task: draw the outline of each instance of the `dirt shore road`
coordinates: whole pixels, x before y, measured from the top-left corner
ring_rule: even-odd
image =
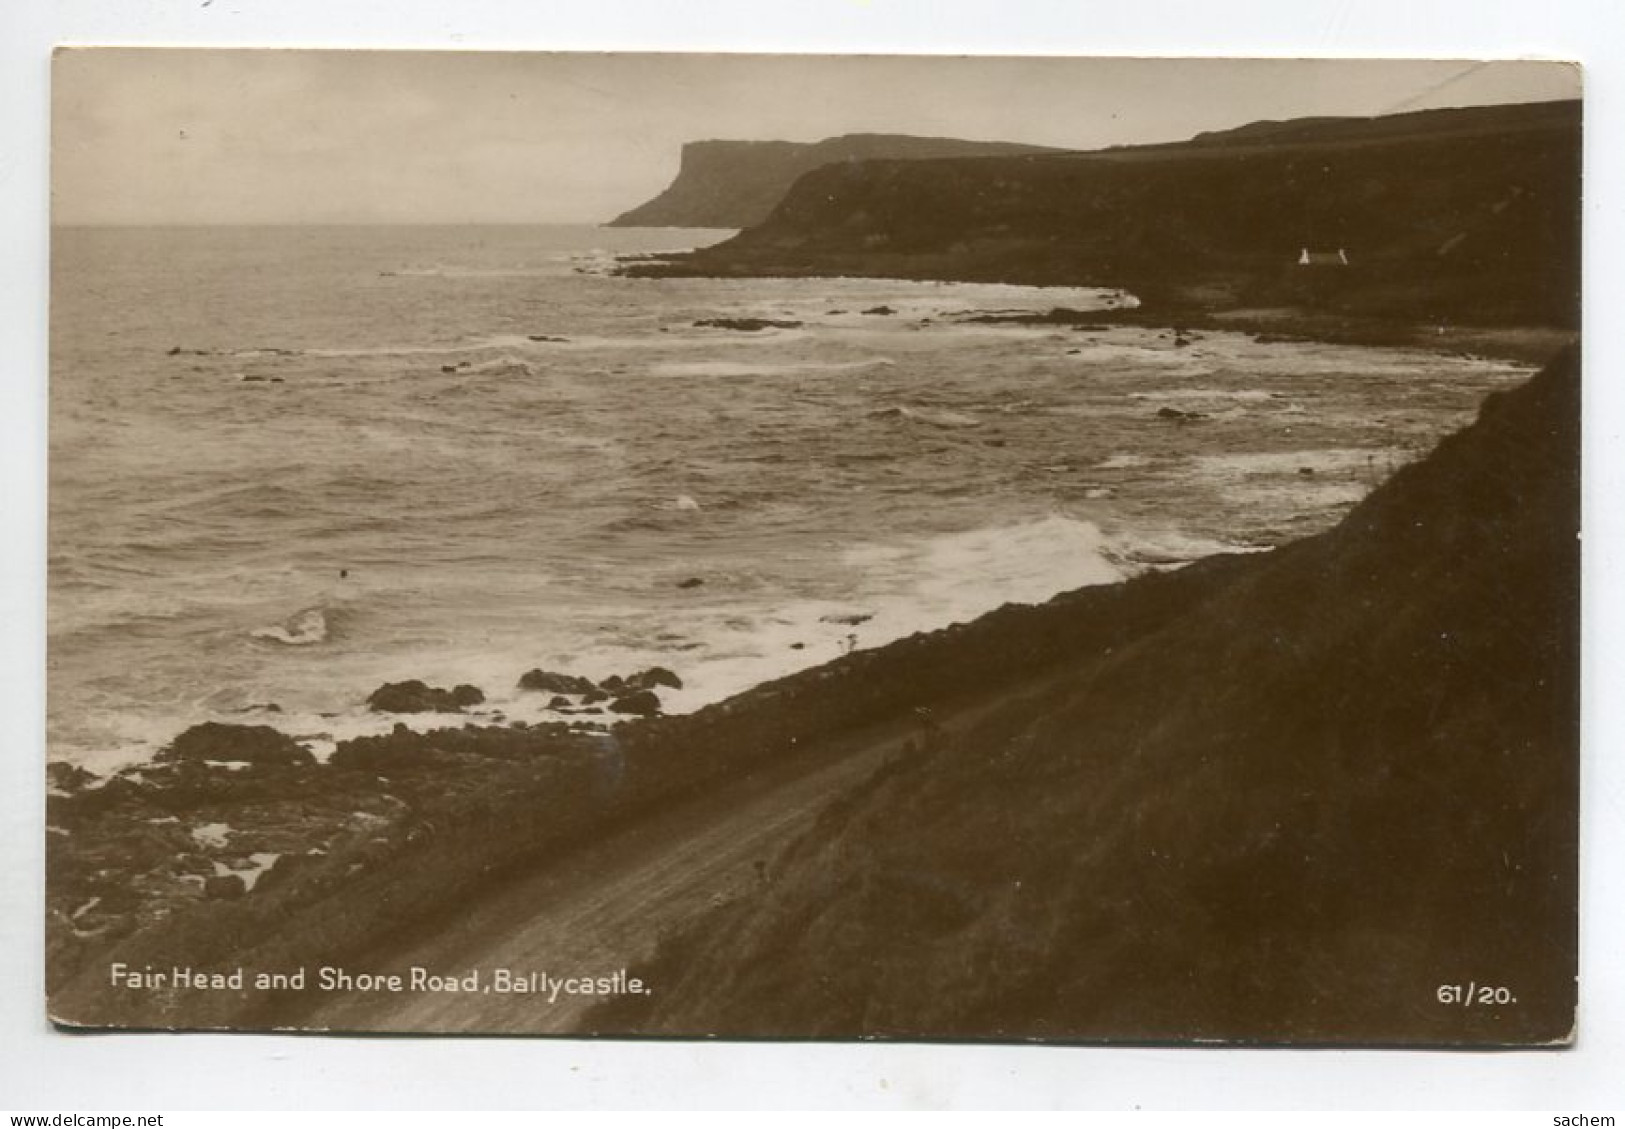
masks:
[[[501,993],[492,990],[494,969],[558,977],[608,976],[625,967],[636,971],[664,933],[707,911],[717,900],[745,896],[763,879],[758,867],[809,825],[828,800],[874,771],[917,727],[911,721],[847,734],[787,761],[762,768],[574,850],[465,907],[431,935],[409,940],[364,965],[346,965],[346,971],[408,974],[414,965],[436,976],[460,977],[480,971],[479,992],[412,991],[333,994],[292,1024],[301,1029],[343,1031],[580,1034],[582,1016],[603,997]]]

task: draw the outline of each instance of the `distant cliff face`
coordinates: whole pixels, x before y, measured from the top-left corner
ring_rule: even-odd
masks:
[[[1372,119],[1320,119],[1262,123],[1181,143],[1083,154],[1030,155],[983,160],[869,161],[826,165],[802,176],[766,220],[735,238],[646,273],[857,275],[1123,286],[1152,303],[1209,307],[1292,304],[1414,319],[1479,319],[1571,324],[1578,314],[1580,104],[1561,102],[1419,113]],[[1303,249],[1346,254],[1347,265],[1299,267]]]
[[[801,175],[826,165],[876,159],[925,159],[949,157],[1005,156],[1056,151],[1016,144],[859,133],[815,142],[705,140],[684,145],[678,176],[662,194],[614,219],[609,226],[744,228],[763,221]]]

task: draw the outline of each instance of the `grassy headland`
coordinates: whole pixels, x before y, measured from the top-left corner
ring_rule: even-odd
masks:
[[[853,134],[813,142],[713,140],[691,142],[683,146],[678,176],[662,193],[611,221],[609,226],[640,227],[745,228],[764,221],[799,176],[825,165],[877,159],[902,160],[1039,153],[1053,150],[1019,144],[877,134]]]
[[[1249,310],[1278,328],[1306,310],[1321,318],[1418,326],[1574,326],[1578,317],[1580,110],[1576,101],[1421,112],[1374,119],[1317,119],[1250,126],[1181,143],[1071,154],[829,164],[801,177],[765,221],[712,248],[626,265],[626,273],[642,276],[863,276],[1120,287],[1137,294],[1149,314],[1171,319]],[[1348,265],[1298,265],[1301,250],[1347,253]]]

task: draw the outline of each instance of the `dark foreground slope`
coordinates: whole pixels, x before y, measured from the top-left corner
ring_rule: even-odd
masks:
[[[1219,310],[1283,305],[1408,320],[1572,326],[1578,312],[1580,103],[1556,102],[1424,112],[1380,118],[1264,123],[1183,143],[1090,153],[902,162],[875,160],[826,166],[801,177],[768,219],[727,242],[661,263],[637,263],[629,273],[729,275],[854,275],[1125,287],[1159,309]],[[1298,266],[1305,249],[1348,253],[1348,266]]]
[[[1064,678],[958,732],[940,735],[845,798],[777,861],[760,889],[669,942],[647,977],[663,989],[642,1006],[600,1012],[595,1029],[680,1033],[1435,1042],[1544,1042],[1569,1036],[1575,1009],[1578,659],[1578,382],[1576,357],[1567,353],[1521,389],[1488,400],[1477,423],[1386,483],[1334,530],[1220,573],[1194,608],[1077,660]],[[1440,1002],[1440,985],[1472,985],[1508,1002]]]
[[[1039,147],[1008,143],[858,133],[815,142],[707,140],[684,145],[679,172],[672,184],[656,197],[616,218],[608,226],[744,228],[764,221],[799,176],[825,165],[876,159],[914,159],[985,156],[1053,152]]]

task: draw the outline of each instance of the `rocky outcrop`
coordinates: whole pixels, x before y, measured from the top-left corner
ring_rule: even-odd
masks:
[[[612,700],[609,710],[617,713],[648,717],[657,715],[661,709],[661,704],[657,695],[650,690],[636,690]]]
[[[772,319],[748,317],[724,317],[695,320],[694,326],[700,328],[714,328],[745,332],[756,332],[768,329],[791,329],[800,328],[803,323],[795,320]]]
[[[256,766],[296,766],[314,764],[314,756],[290,737],[266,725],[233,725],[209,722],[191,727],[178,736],[156,759],[162,761],[246,762]]]
[[[657,197],[617,217],[609,226],[653,227],[744,228],[764,220],[796,179],[805,173],[828,164],[877,159],[902,160],[973,156],[998,156],[1050,152],[1039,147],[1005,143],[859,133],[815,142],[707,140],[684,145],[679,172],[672,184]]]
[[[553,672],[535,668],[522,675],[518,683],[519,689],[560,694],[570,694],[577,695],[589,693],[596,688],[595,683],[585,677]]]
[[[450,690],[430,686],[419,680],[409,680],[404,682],[384,684],[369,696],[367,706],[375,712],[412,713],[432,712],[459,713],[469,706],[481,704],[485,699],[483,692],[471,685],[461,684]]]
[[[549,703],[550,709],[565,710],[577,705],[565,695],[580,699],[580,704],[586,706],[613,700],[610,708],[615,712],[649,716],[660,712],[660,703],[655,691],[660,688],[679,689],[683,687],[682,679],[674,672],[664,667],[656,666],[624,676],[613,674],[596,683],[586,677],[535,669],[522,676],[519,683],[520,689],[547,692],[556,695]]]

